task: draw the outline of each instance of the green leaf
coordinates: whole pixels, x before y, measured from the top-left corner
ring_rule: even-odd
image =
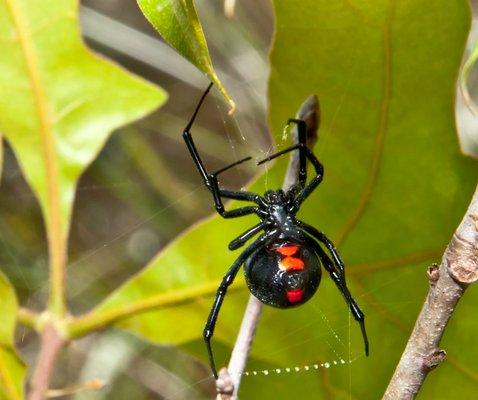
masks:
[[[19,400],[23,398],[23,384],[26,372],[26,367],[16,353],[14,346],[14,334],[18,304],[14,290],[4,275],[0,272],[0,314],[2,317],[2,323],[0,326],[0,400]]]
[[[319,94],[322,122],[315,151],[325,167],[325,178],[318,190],[304,204],[298,217],[321,229],[336,243],[345,262],[350,290],[364,311],[371,345],[371,357],[365,358],[359,328],[349,317],[344,300],[326,275],[317,294],[308,304],[289,312],[265,307],[258,329],[248,370],[266,365],[290,367],[341,359],[353,359],[352,364],[308,373],[243,379],[243,398],[255,398],[258,390],[265,394],[263,398],[285,399],[298,393],[322,393],[325,398],[377,399],[383,394],[427,292],[426,266],[439,259],[466,209],[478,177],[478,163],[460,153],[454,122],[454,93],[457,74],[470,21],[467,1],[361,2],[301,1],[275,2],[276,34],[271,58],[270,99],[270,120],[278,144],[286,119],[293,116],[304,99],[312,93]],[[186,232],[154,259],[147,268],[121,287],[90,314],[78,321],[77,334],[109,322],[156,343],[188,343],[188,350],[197,348],[216,288],[225,272],[239,252],[228,252],[227,243],[254,223],[255,219],[225,220],[214,216]],[[443,345],[448,354],[448,362],[429,375],[423,391],[423,398],[471,398],[476,391],[478,347],[474,345],[478,324],[473,307],[478,299],[478,292],[471,289],[465,296],[458,314],[447,330]],[[229,346],[233,344],[248,297],[243,277],[239,275],[226,298],[218,321],[215,339]],[[281,186],[287,161],[283,158],[252,189],[262,192],[266,186],[273,189]],[[220,351],[216,360],[223,366],[229,354]],[[280,378],[284,390],[276,390],[274,385]],[[205,349],[200,348],[201,356],[206,360]]]
[[[210,79],[217,87],[232,109],[236,106],[230,97],[225,88],[219,79],[213,67],[209,53],[206,40],[195,8],[193,0],[137,0],[139,7],[148,20],[164,39],[168,43],[178,51],[183,56],[192,63]]]
[[[77,22],[77,1],[48,0],[40,2],[30,0],[1,0],[0,5],[0,39],[2,43],[2,56],[0,60],[0,89],[2,93],[0,100],[0,128],[13,148],[29,183],[37,194],[49,225],[58,213],[63,234],[68,230],[75,185],[79,176],[99,152],[112,130],[135,119],[140,118],[165,101],[166,97],[163,91],[90,52],[83,44]]]
[[[470,109],[474,114],[478,114],[477,108],[470,96],[468,89],[467,83],[469,74],[471,70],[475,64],[478,57],[478,40],[474,46],[473,50],[464,64],[462,70],[460,78],[460,85],[462,93],[466,103]]]
[[[39,200],[46,221],[52,270],[53,293],[60,293],[63,279],[60,272],[65,262],[66,244],[76,184],[80,175],[98,154],[112,130],[145,115],[165,101],[166,96],[163,91],[113,64],[93,54],[85,47],[80,34],[77,19],[78,3],[74,0],[0,0],[0,39],[2,50],[0,61],[0,130],[11,144],[26,178]],[[61,313],[63,307],[56,294],[52,307]]]

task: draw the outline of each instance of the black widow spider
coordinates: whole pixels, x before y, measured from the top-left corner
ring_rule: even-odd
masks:
[[[305,121],[300,119],[289,119],[287,125],[294,123],[298,128],[298,143],[259,161],[257,166],[294,150],[299,150],[298,184],[285,192],[281,189],[277,190],[269,190],[262,196],[251,192],[226,190],[219,187],[217,176],[221,173],[252,158],[247,157],[212,173],[207,172],[195,146],[190,131],[192,125],[204,100],[212,85],[211,83],[202,96],[192,116],[183,133],[183,137],[205,185],[212,193],[216,211],[224,218],[232,218],[255,214],[260,218],[260,222],[230,242],[228,246],[231,251],[239,248],[260,231],[265,232],[242,252],[226,273],[219,287],[203,333],[212,371],[216,380],[218,376],[211,346],[211,341],[220,309],[228,288],[233,282],[240,268],[244,264],[245,279],[251,293],[262,302],[273,307],[286,308],[297,306],[306,302],[314,295],[320,283],[322,263],[348,304],[355,320],[359,322],[365,347],[365,355],[369,354],[369,345],[366,332],[363,313],[352,297],[346,285],[344,264],[337,252],[333,243],[321,232],[304,222],[297,220],[295,216],[303,202],[321,182],[323,177],[323,166],[306,144],[307,127]],[[225,210],[222,198],[252,202],[256,205],[242,207],[231,210]],[[315,177],[307,184],[307,159],[311,162],[315,170]],[[322,243],[330,253],[332,260],[318,243]]]

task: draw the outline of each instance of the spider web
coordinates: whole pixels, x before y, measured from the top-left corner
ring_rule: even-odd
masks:
[[[309,364],[303,365],[292,364],[288,366],[266,368],[258,370],[254,369],[247,369],[243,374],[244,385],[250,379],[269,379],[273,376],[285,379],[289,375],[299,375],[304,379],[314,379],[314,373],[337,368],[346,368],[360,356],[351,354],[350,334],[338,333],[319,306],[314,306],[314,318],[322,320],[326,336],[322,333],[320,337],[321,346],[325,344],[333,353],[333,358],[325,360],[318,360]],[[160,207],[147,217],[127,226],[104,241],[76,256],[68,265],[69,273],[74,273],[79,270],[90,261],[106,253],[115,253],[118,248],[125,247],[134,235],[156,219],[176,208],[181,206],[187,199],[196,197],[198,191],[203,190],[203,184],[198,184],[179,198]],[[250,136],[258,133],[243,130],[235,116],[230,117],[220,99],[215,99],[216,106],[221,116],[226,133],[225,137],[231,150],[231,160],[237,160],[243,156],[238,149],[237,141],[241,142],[241,147],[247,146],[251,141]],[[26,306],[34,306],[40,295],[45,293],[47,289],[47,283],[43,284],[39,287],[34,288],[20,266],[21,262],[15,258],[15,249],[11,249],[4,238],[0,236],[1,241],[8,255],[21,273],[21,278],[32,293]],[[135,181],[127,180],[122,182],[110,183],[103,185],[81,185],[78,189],[79,193],[89,193],[100,192],[114,188],[128,188],[137,185]],[[92,280],[101,279],[101,273],[92,277],[87,281],[70,289],[70,296],[78,303],[90,307],[90,301],[82,294],[87,293]],[[254,159],[257,161],[290,144],[290,136],[286,134],[275,150],[272,145],[264,149],[254,148]],[[315,342],[316,334],[310,334],[304,327],[295,333],[303,336],[303,341]],[[264,183],[264,190],[276,188],[269,186],[268,176],[271,163],[266,163],[261,167],[265,176]],[[239,169],[234,169],[231,173],[240,183],[245,181],[244,173]],[[290,346],[289,337],[278,338],[284,345],[273,350],[279,352]],[[187,388],[195,387],[205,381],[211,381],[210,377],[185,384]],[[321,133],[321,140],[319,144],[324,151],[327,141],[328,133]],[[22,327],[20,336],[22,341],[27,331]],[[172,399],[179,398],[184,394],[178,393],[176,397],[168,397]],[[86,380],[88,374],[84,373],[82,381]],[[27,193],[22,196],[30,197],[32,193]],[[222,365],[226,365],[228,360],[224,359]],[[90,393],[87,398],[92,398]],[[80,398],[84,395],[76,395]]]
[[[320,336],[307,330],[307,326],[301,327],[285,336],[281,337],[277,340],[281,345],[274,349],[264,349],[265,353],[274,351],[281,352],[291,346],[291,335],[297,340],[301,340],[309,342],[315,346],[326,346],[334,356],[329,359],[322,359],[306,364],[295,364],[256,369],[246,369],[243,374],[243,385],[247,385],[248,381],[268,379],[282,379],[286,380],[293,376],[300,377],[302,385],[311,385],[317,378],[317,374],[339,368],[348,368],[349,374],[349,381],[346,388],[350,399],[352,396],[352,364],[364,355],[358,352],[352,353],[351,331],[353,322],[348,314],[347,318],[346,331],[339,325],[330,321],[325,312],[313,299],[311,303],[312,319],[321,320],[324,328]],[[147,217],[125,228],[104,242],[76,257],[68,267],[71,272],[79,268],[88,261],[104,252],[116,252],[117,246],[124,247],[134,234],[152,221],[183,203],[187,198],[194,197],[203,188],[200,183],[174,201],[166,204]],[[191,382],[182,381],[183,388],[177,393],[165,398],[174,399],[184,398],[185,393],[205,382],[212,382],[212,378],[208,376]],[[228,142],[234,159],[238,159],[242,156],[237,149],[236,142],[229,128],[226,128]],[[30,298],[33,303],[39,292],[45,292],[46,284],[38,288],[33,288],[23,272],[22,278],[28,287],[35,292]],[[20,261],[15,259],[15,249],[10,248],[2,235],[0,239],[7,250],[7,254],[20,269]],[[92,192],[105,190],[105,186],[97,185],[84,185],[79,188],[79,192]],[[107,188],[136,185],[135,181],[127,181],[113,184],[108,183]],[[229,126],[226,121],[230,118],[218,100],[217,106],[223,116],[224,125]],[[253,158],[258,159],[266,156],[275,150],[269,147],[261,151]],[[71,294],[77,299],[88,289],[84,286]],[[248,135],[253,134],[240,131],[240,140],[247,145],[248,141]],[[319,145],[326,146],[328,133],[321,133],[321,141]],[[241,171],[237,170],[232,173],[238,175],[238,181],[245,181]],[[286,137],[279,145],[279,149],[287,145],[290,138]],[[264,174],[268,177],[270,165],[264,164]],[[336,312],[345,314],[346,306]],[[26,330],[21,329],[21,338],[25,336]],[[258,326],[260,331],[260,325],[268,322],[263,319]],[[227,364],[228,359],[223,359],[221,365]],[[399,273],[392,281],[400,279]],[[87,379],[87,371],[81,376]],[[265,189],[269,188],[266,178]],[[91,393],[87,398],[94,398]],[[382,285],[386,285],[393,282],[386,282]],[[82,398],[83,394],[76,397]]]

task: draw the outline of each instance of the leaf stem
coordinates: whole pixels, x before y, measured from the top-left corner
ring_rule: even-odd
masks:
[[[65,242],[62,236],[61,228],[57,227],[59,229],[54,229],[52,228],[49,234],[50,272],[50,284],[49,305],[49,309],[51,313],[61,318],[61,317],[65,316],[66,310],[65,276],[66,264],[66,255]]]
[[[409,400],[415,398],[429,372],[436,367],[446,358],[446,352],[438,348],[447,325],[459,301],[469,284],[478,281],[478,185],[469,207],[462,221],[452,238],[443,256],[440,266],[434,265],[428,269],[428,274],[430,286],[429,292],[419,315],[412,333],[383,398],[385,400]]]
[[[131,303],[125,306],[113,308],[106,310],[96,309],[89,313],[79,317],[72,318],[67,325],[67,334],[69,338],[77,338],[103,328],[116,322],[121,320],[147,311],[164,307],[170,307],[174,305],[192,300],[200,296],[214,295],[220,283],[219,279],[202,285],[180,289],[173,290],[142,300]],[[231,289],[236,290],[245,286],[240,284]]]
[[[31,33],[27,25],[27,18],[22,7],[16,1],[7,0],[6,5],[18,38],[19,46],[21,50],[33,97],[39,123],[40,145],[39,151],[41,152],[45,165],[45,187],[44,192],[39,194],[46,221],[50,266],[50,289],[49,310],[60,318],[66,313],[65,294],[66,239],[61,220],[61,209],[59,189],[59,181],[57,161],[55,153],[55,142],[49,106],[45,93],[44,83],[40,75],[36,50],[32,42]]]
[[[41,316],[41,315],[29,309],[23,307],[18,309],[17,318],[18,322],[25,326],[26,326],[32,329],[37,330],[39,329],[39,324]]]

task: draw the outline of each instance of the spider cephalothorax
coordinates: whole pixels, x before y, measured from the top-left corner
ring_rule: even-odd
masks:
[[[242,265],[248,287],[252,294],[262,302],[268,305],[280,308],[289,308],[303,304],[315,294],[321,280],[321,265],[326,270],[344,297],[354,317],[360,324],[365,347],[365,352],[368,356],[368,341],[365,329],[364,315],[352,297],[346,285],[344,265],[333,244],[323,233],[295,217],[303,201],[312,193],[323,179],[323,166],[307,146],[306,141],[307,126],[305,121],[300,119],[289,119],[287,124],[298,124],[298,143],[260,161],[258,165],[295,150],[299,151],[299,166],[297,184],[288,190],[269,190],[262,196],[253,192],[224,190],[219,187],[217,176],[222,172],[252,158],[247,157],[215,172],[208,173],[198,153],[190,133],[190,129],[204,99],[212,85],[212,83],[202,96],[190,121],[183,132],[183,137],[204,182],[213,195],[215,209],[223,218],[234,218],[255,213],[261,221],[230,242],[228,246],[230,250],[238,249],[259,232],[264,232],[242,252],[226,273],[217,291],[216,297],[204,330],[204,336],[213,373],[218,378],[211,346],[211,341],[219,311],[228,288],[232,283]],[[230,210],[225,210],[222,200],[224,198],[245,201],[255,204]],[[307,183],[307,160],[311,163],[315,170],[315,176]],[[322,247],[323,245],[329,254]]]

